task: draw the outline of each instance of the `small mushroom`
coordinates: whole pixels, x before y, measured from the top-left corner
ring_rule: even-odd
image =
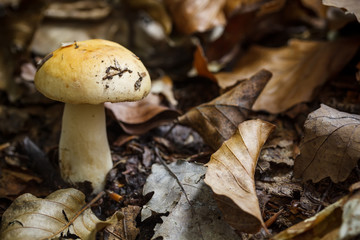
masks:
[[[61,174],[64,180],[72,184],[88,181],[92,184],[94,194],[100,191],[104,188],[106,176],[113,165],[106,132],[104,102],[139,101],[150,92],[151,82],[148,72],[140,60],[130,51],[118,44],[107,40],[93,39],[66,45],[49,54],[39,66],[35,78],[36,88],[47,97],[54,100],[65,102],[59,149],[59,162]]]

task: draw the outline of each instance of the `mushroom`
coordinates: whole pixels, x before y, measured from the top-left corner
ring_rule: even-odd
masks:
[[[59,148],[59,162],[62,179],[72,184],[88,181],[92,184],[94,194],[100,191],[104,188],[106,176],[113,165],[107,137],[105,115],[104,102],[139,101],[150,92],[151,82],[148,72],[138,57],[128,50],[120,45],[110,41],[98,39],[93,39],[64,45],[47,56],[40,63],[35,78],[36,88],[47,97],[54,100],[65,102]]]

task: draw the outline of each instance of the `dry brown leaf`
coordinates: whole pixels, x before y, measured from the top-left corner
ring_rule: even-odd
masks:
[[[300,146],[301,154],[295,161],[294,172],[295,177],[302,177],[303,181],[311,180],[317,182],[326,177],[330,177],[332,181],[336,183],[342,181],[346,180],[353,168],[356,166],[360,156],[360,116],[339,111],[322,104],[320,109],[310,113],[304,125],[305,130],[305,134]]]
[[[205,177],[205,183],[211,187],[215,195],[219,208],[221,209],[225,219],[231,226],[240,231],[251,233],[257,233],[264,224],[261,214],[255,188],[255,182],[254,177],[256,164],[262,147],[271,132],[275,126],[267,122],[260,120],[249,120],[238,125],[238,130],[229,140],[225,141],[218,151],[214,153],[211,157]]]
[[[228,139],[233,135],[237,128],[238,124],[246,120],[252,106],[257,97],[268,81],[271,77],[271,73],[267,71],[263,70],[252,76],[249,80],[245,80],[235,87],[217,98],[207,103],[205,103],[192,109],[185,114],[179,117],[179,123],[190,126],[194,129],[203,137],[204,141],[214,149],[218,149],[224,141]]]
[[[127,2],[131,7],[136,8],[143,11],[145,10],[154,20],[160,23],[166,34],[170,34],[172,29],[172,23],[169,15],[168,14],[162,1],[156,0],[127,0]]]
[[[92,211],[88,208],[81,212],[85,204],[85,196],[81,191],[72,188],[58,190],[50,194],[44,199],[35,197],[34,195],[27,193],[22,195],[15,199],[8,209],[3,214],[2,219],[0,237],[3,240],[38,239],[72,239],[93,240],[96,236],[96,232],[107,226],[119,221],[122,217],[121,213],[117,212],[111,217],[104,221],[99,220]]]
[[[229,18],[221,36],[215,40],[205,44],[204,49],[206,49],[206,54],[204,54],[203,58],[207,64],[206,57],[209,62],[215,61],[219,61],[225,64],[233,59],[238,51],[240,43],[249,35],[250,30],[253,30],[256,19],[256,11],[250,11],[248,12],[234,15]],[[198,75],[202,75],[200,71]],[[212,78],[215,79],[214,75]]]
[[[1,172],[0,183],[0,198],[11,198],[18,195],[26,189],[28,182],[33,181],[35,181],[39,185],[42,181],[39,177],[31,175],[30,174],[18,171],[14,171],[6,168],[2,168]]]
[[[208,61],[206,56],[205,55],[204,50],[200,44],[200,43],[197,42],[196,45],[196,49],[194,52],[194,56],[193,65],[196,70],[198,75],[201,76],[208,78],[211,80],[216,82],[216,79],[213,73],[210,72],[208,68]]]
[[[302,4],[307,7],[313,10],[318,16],[322,18],[326,18],[326,14],[327,10],[328,7],[323,5],[322,2],[322,0],[301,0]]]
[[[260,9],[265,3],[272,2],[276,2],[279,0],[271,0],[273,1],[265,0],[219,0],[215,1],[209,0],[164,0],[166,6],[169,10],[176,25],[178,30],[183,33],[188,34],[196,32],[204,32],[212,29],[217,26],[224,26],[227,21],[227,17],[234,15],[234,12],[248,12]]]
[[[135,220],[138,214],[140,213],[141,208],[142,207],[129,205],[129,206],[122,208],[122,213],[124,217],[123,219],[116,224],[106,227],[106,231],[111,233],[107,239],[110,240],[119,240],[123,239],[130,240],[135,240],[140,231],[136,226],[136,222]]]
[[[105,103],[105,107],[111,111],[119,122],[119,123],[127,134],[141,134],[145,133],[151,129],[157,127],[175,119],[179,116],[179,112],[166,107],[160,105],[160,100],[158,96],[151,94],[150,93],[147,97],[140,101],[136,102]]]
[[[358,0],[340,0],[342,1],[336,0],[322,0],[323,4],[329,6],[334,6],[334,7],[346,9],[349,13],[354,13],[357,19],[359,23],[360,21],[360,5]]]
[[[223,25],[227,22],[224,14],[222,10],[226,1],[227,0],[210,1],[212,0],[164,0],[165,3],[170,12],[178,30],[186,34],[190,34],[196,32],[203,32],[211,29],[216,26]]]
[[[256,101],[253,106],[253,110],[264,110],[273,113],[279,113],[284,111],[299,103],[311,100],[313,96],[315,89],[324,83],[327,79],[335,74],[342,69],[347,62],[354,56],[358,47],[359,43],[350,41],[321,42],[292,39],[287,46],[276,48],[270,48],[257,46],[253,46],[240,60],[232,73],[219,73],[215,75],[218,80],[220,87],[225,88],[232,85],[240,79],[247,78],[261,69],[266,69],[273,73],[273,77],[266,86]]]
[[[286,239],[291,240],[304,240],[323,239],[321,240],[330,239],[337,239],[336,236],[331,237],[327,234],[331,234],[335,230],[337,236],[338,228],[340,227],[341,223],[342,208],[348,197],[344,197],[339,200],[326,208],[314,216],[303,221],[283,231],[271,238],[271,239],[276,240],[282,240]]]

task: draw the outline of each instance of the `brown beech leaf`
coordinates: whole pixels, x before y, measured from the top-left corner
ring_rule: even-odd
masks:
[[[254,177],[255,169],[262,146],[275,126],[273,124],[260,120],[250,120],[239,124],[237,132],[228,140],[223,143],[219,150],[212,155],[210,161],[207,165],[208,168],[205,177],[205,183],[211,187],[215,195],[219,208],[221,209],[225,219],[231,226],[240,231],[251,233],[257,233],[264,224],[260,211],[258,199],[256,194]]]
[[[336,0],[322,0],[324,5],[338,7],[336,8],[341,8],[346,9],[349,13],[353,13],[356,17],[359,23],[360,21],[360,5],[358,0],[340,0],[342,1]]]
[[[227,22],[227,17],[234,15],[234,12],[248,12],[260,9],[264,3],[271,2],[275,2],[279,0],[219,0],[215,1],[209,0],[164,0],[165,4],[169,11],[178,30],[183,33],[187,34],[191,34],[195,32],[205,32],[217,26],[224,26]]]
[[[332,181],[336,183],[342,181],[346,180],[352,170],[357,164],[360,157],[360,116],[339,111],[322,104],[320,108],[309,115],[304,125],[305,130],[305,134],[300,146],[301,155],[295,160],[294,171],[294,177],[302,177],[303,181],[310,180],[317,182],[326,177],[330,177]]]
[[[227,92],[207,103],[202,104],[192,109],[185,114],[179,117],[179,123],[190,126],[194,129],[203,137],[204,141],[214,149],[218,149],[224,141],[228,139],[233,135],[237,128],[238,124],[246,120],[252,105],[263,88],[271,77],[271,73],[265,70],[262,70],[257,73],[248,80],[244,80],[235,87]]]
[[[165,0],[164,2],[169,10],[176,25],[178,30],[186,34],[190,34],[196,32],[203,32],[211,29],[216,26],[225,24],[226,20],[225,16],[223,12],[223,8],[226,0],[211,1],[212,0]]]
[[[140,101],[136,102],[105,103],[105,107],[111,111],[125,132],[129,134],[141,134],[145,133],[151,129],[157,127],[175,119],[180,115],[178,111],[160,105],[160,100],[157,95],[149,94],[146,98]]]
[[[287,46],[277,48],[273,48],[254,46],[242,57],[233,71],[229,73],[217,73],[215,75],[221,88],[225,88],[232,85],[240,79],[247,78],[261,69],[266,69],[273,73],[273,77],[266,86],[256,101],[253,106],[253,110],[264,110],[273,113],[280,113],[299,103],[311,100],[315,89],[321,85],[330,77],[342,69],[345,64],[355,55],[359,42],[345,41],[346,40],[331,42],[308,41],[292,39]]]

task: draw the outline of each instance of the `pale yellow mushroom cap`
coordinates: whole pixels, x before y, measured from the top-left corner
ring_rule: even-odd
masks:
[[[137,56],[127,49],[116,43],[110,41],[98,39],[94,39],[72,43],[62,47],[49,54],[40,64],[35,77],[35,84],[37,89],[48,98],[55,100],[73,104],[99,104],[104,102],[139,101],[149,93],[151,86],[151,81],[148,72]]]

